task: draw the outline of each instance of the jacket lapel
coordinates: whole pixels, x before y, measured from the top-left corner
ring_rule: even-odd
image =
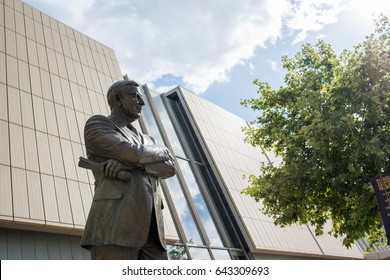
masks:
[[[138,144],[141,144],[141,140],[139,136],[134,132],[127,127],[126,126],[122,127],[121,127],[116,124],[115,125],[115,126],[118,132],[119,132],[126,138],[130,141],[132,142],[133,141]]]
[[[126,125],[126,123],[123,123],[123,121],[112,115],[110,115],[109,118],[112,122],[114,125],[116,130],[123,136],[131,142],[134,142],[138,144],[142,144],[142,138],[140,134],[135,132],[130,129],[130,125]]]

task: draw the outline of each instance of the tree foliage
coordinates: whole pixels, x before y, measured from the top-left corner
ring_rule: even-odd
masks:
[[[343,244],[348,247],[356,240],[367,235],[372,242],[384,242],[383,225],[370,178],[390,171],[390,28],[389,19],[382,15],[376,21],[376,33],[366,37],[365,41],[351,50],[346,50],[339,55],[335,53],[330,45],[321,40],[315,45],[307,44],[292,58],[285,56],[281,59],[286,70],[285,85],[276,90],[272,89],[267,82],[253,81],[258,87],[259,97],[242,101],[243,105],[259,111],[260,115],[257,119],[251,122],[251,128],[243,128],[246,135],[246,141],[272,151],[283,160],[279,166],[262,164],[260,176],[250,175],[249,186],[243,191],[263,203],[263,211],[274,218],[276,224],[284,226],[297,223],[314,225],[316,234],[322,234],[325,222],[330,221],[332,225],[331,234],[343,237]]]

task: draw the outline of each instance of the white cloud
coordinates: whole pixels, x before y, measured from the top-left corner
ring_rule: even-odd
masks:
[[[267,60],[267,63],[270,65],[271,69],[275,72],[279,72],[280,70],[279,66],[278,68],[278,63],[275,61],[271,60]]]
[[[340,0],[306,0],[302,1],[290,0],[249,0],[245,1],[227,0],[204,0],[190,1],[168,0],[163,1],[153,0],[144,1],[134,0],[73,0],[69,1],[51,0],[26,0],[26,2],[114,49],[119,61],[122,71],[138,81],[152,84],[160,78],[168,74],[181,78],[185,86],[195,92],[202,93],[214,82],[229,82],[229,72],[237,65],[247,63],[254,55],[256,48],[263,47],[280,39],[285,26],[296,35],[294,43],[305,39],[309,31],[321,30],[323,25],[334,22],[340,9]]]
[[[314,31],[318,31],[322,30],[325,25],[331,24],[337,22],[337,16],[345,7],[342,0],[297,0],[293,6],[286,21],[286,25],[289,30],[294,33],[297,32],[293,41],[292,44],[296,44],[305,40],[309,32]]]
[[[69,26],[72,21],[83,20],[84,14],[87,10],[89,10],[94,2],[94,0],[66,0],[68,1],[58,0],[29,0],[23,2],[29,3],[31,6],[36,7],[43,5],[47,5],[46,9],[50,11],[49,15],[58,19],[60,18],[67,19],[68,24]]]
[[[377,16],[382,13],[390,17],[390,1],[386,0],[369,0],[371,1],[363,0],[346,0],[346,4],[348,8],[355,16],[359,17],[360,20],[364,20],[367,24],[372,24],[373,20]]]
[[[251,75],[253,75],[254,74],[255,66],[252,62],[249,62],[248,65],[249,70]]]

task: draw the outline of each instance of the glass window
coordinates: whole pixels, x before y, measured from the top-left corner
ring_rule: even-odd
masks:
[[[176,118],[179,123],[181,130],[184,134],[185,139],[187,144],[190,148],[190,151],[195,160],[202,163],[202,159],[196,144],[194,140],[194,132],[189,129],[187,125],[188,120],[184,119],[186,118],[184,114],[182,114],[182,112],[177,101],[170,98],[165,99],[170,103],[171,107],[174,111]]]
[[[143,93],[143,99],[145,103],[146,106],[143,106],[142,111],[142,119],[144,122],[146,126],[146,128],[148,132],[147,134],[155,138],[157,142],[157,144],[164,144],[164,142],[159,131],[157,124],[155,120],[147,99],[146,94],[143,90],[141,86],[140,88]]]
[[[236,237],[236,232],[227,230],[231,225],[225,225],[224,218],[230,221],[229,213],[226,213],[226,209],[220,209],[210,208],[223,202],[217,193],[216,178],[210,174],[206,165],[208,161],[190,121],[188,113],[182,105],[178,95],[172,94],[168,98],[146,88],[144,94],[145,105],[142,114],[142,119],[150,136],[154,136],[159,143],[169,144],[176,156],[178,175],[165,180],[170,197],[168,202],[172,202],[171,208],[176,210],[178,220],[174,222],[179,225],[180,233],[186,236],[181,236],[186,245],[172,245],[168,247],[169,259],[187,259],[208,260],[213,258],[227,260],[232,259],[228,250],[220,247],[231,246],[240,248],[239,242],[230,242],[224,239],[222,233],[226,232],[230,238],[231,233]],[[213,257],[209,254],[211,249]],[[246,259],[244,253],[242,258]],[[209,247],[218,247],[213,249]]]
[[[198,184],[195,178],[191,168],[190,163],[181,159],[177,159],[182,173],[185,179],[194,203],[201,219],[210,241],[210,244],[216,246],[223,246],[222,242],[213,220],[210,214],[208,207],[205,202],[203,196],[201,192]]]
[[[209,254],[207,249],[205,248],[201,248],[189,247],[189,251],[191,256],[193,260],[211,260],[211,258]]]
[[[199,233],[191,211],[186,200],[181,188],[180,184],[176,176],[175,177],[171,177],[166,180],[167,185],[173,201],[174,205],[179,217],[181,224],[186,235],[187,241],[190,244],[203,245],[203,243]]]
[[[215,260],[231,260],[231,258],[229,252],[226,250],[216,249],[212,249],[212,253]]]
[[[229,214],[229,210],[224,207],[224,203],[220,196],[218,192],[216,179],[209,173],[211,172],[208,167],[195,164],[196,168],[201,175],[203,179],[208,192],[212,198],[215,204],[220,205],[215,209],[218,213],[220,218],[223,222],[223,226],[228,235],[230,241],[232,246],[237,248],[241,247],[239,240],[235,232],[229,224],[228,222],[231,218],[232,214]]]
[[[165,179],[176,210],[178,214],[180,221],[186,236],[187,242],[190,244],[203,245],[203,241],[199,232],[191,210],[186,199],[181,186],[178,180],[177,176]],[[159,143],[164,143],[163,139],[161,135],[146,95],[148,93],[144,91],[144,98],[145,105],[142,110],[142,117],[149,135],[153,136],[157,141]],[[171,122],[164,122],[164,129],[166,124]],[[175,154],[178,151],[174,150]],[[160,117],[160,110],[159,115]]]
[[[233,261],[234,260],[245,260],[248,258],[244,255],[246,254],[242,251],[233,251],[232,249],[231,253]]]
[[[176,156],[187,158],[187,157],[178,138],[175,130],[170,119],[168,114],[162,101],[161,96],[155,94],[151,97],[153,97],[153,102],[159,114],[159,116],[163,124],[171,145]]]

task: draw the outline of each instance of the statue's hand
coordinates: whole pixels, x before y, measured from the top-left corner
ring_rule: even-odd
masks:
[[[105,176],[106,176],[113,179],[118,179],[118,175],[119,171],[124,170],[126,169],[124,165],[118,161],[113,159],[110,159],[106,161],[104,165],[101,165],[101,172],[105,174]]]

